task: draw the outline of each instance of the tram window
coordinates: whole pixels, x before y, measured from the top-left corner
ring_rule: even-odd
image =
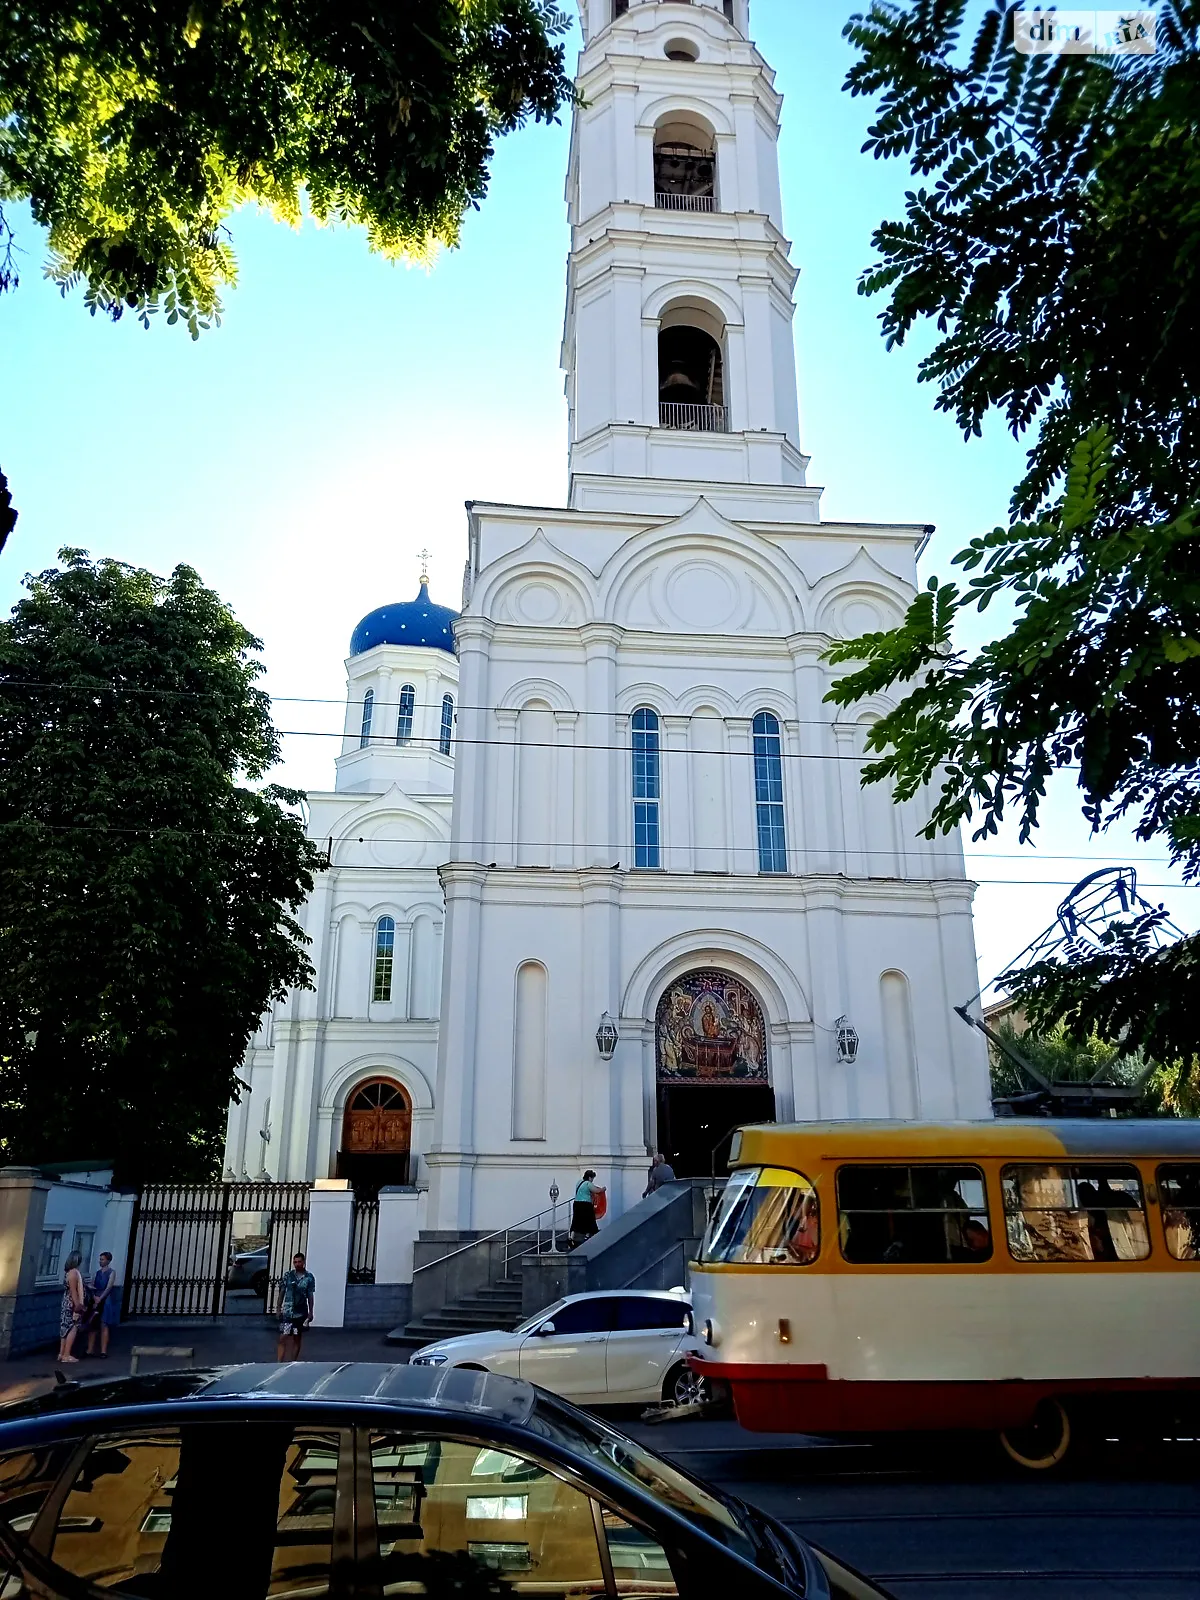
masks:
[[[1141,1260],[1151,1253],[1139,1173],[1132,1165],[1013,1165],[1003,1169],[1001,1178],[1009,1251],[1017,1261],[1040,1262]]]
[[[991,1258],[992,1244],[983,1174],[978,1168],[966,1166],[842,1166],[837,1175],[840,1243],[845,1260],[858,1264],[885,1263],[905,1264],[976,1263]]]
[[[741,1169],[731,1176],[702,1245],[700,1259],[705,1262],[803,1266],[815,1261],[820,1249],[819,1203],[816,1191],[808,1180],[795,1171],[770,1167]]]
[[[1200,1260],[1200,1163],[1161,1165],[1157,1172],[1159,1195],[1168,1250],[1175,1259],[1192,1261]]]

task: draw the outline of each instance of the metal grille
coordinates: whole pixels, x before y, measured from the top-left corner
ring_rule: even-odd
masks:
[[[686,404],[673,402],[660,402],[660,425],[667,429],[724,433],[729,431],[727,408],[723,405]]]
[[[690,194],[660,191],[655,193],[655,208],[660,209],[679,210],[693,212],[712,212],[716,211],[715,198],[712,194]]]
[[[227,1281],[235,1245],[244,1237],[265,1238],[268,1283],[262,1309],[268,1315],[278,1315],[281,1279],[295,1254],[306,1249],[310,1186],[306,1183],[223,1183],[212,1185],[167,1185],[147,1187],[137,1196],[131,1232],[130,1269],[123,1302],[125,1317],[216,1317],[226,1310]]]
[[[351,1284],[374,1284],[375,1278],[379,1215],[379,1199],[359,1199],[354,1200],[352,1238],[347,1281]]]

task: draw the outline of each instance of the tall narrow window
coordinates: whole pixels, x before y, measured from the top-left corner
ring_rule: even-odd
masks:
[[[368,746],[370,742],[373,715],[374,693],[373,689],[367,689],[363,698],[361,729],[360,734],[360,749]]]
[[[448,694],[443,697],[442,705],[439,750],[444,755],[450,755],[453,734],[454,716],[454,698]]]
[[[723,0],[723,9],[725,17],[731,24],[735,21],[733,0]]]
[[[372,999],[376,1002],[391,1001],[392,989],[395,935],[395,922],[389,915],[379,918],[376,927]]]
[[[766,873],[787,872],[787,863],[780,730],[778,719],[771,713],[763,711],[754,716],[753,735],[759,871]]]
[[[415,701],[415,691],[413,685],[404,685],[400,691],[396,741],[401,746],[411,741]]]
[[[632,722],[634,855],[634,866],[640,868],[658,868],[660,864],[660,823],[659,812],[661,789],[659,717],[653,709],[642,707],[634,712]]]
[[[614,20],[624,15],[628,12],[629,0],[614,0],[613,9]]]

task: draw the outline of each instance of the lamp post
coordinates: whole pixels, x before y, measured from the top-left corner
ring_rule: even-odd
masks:
[[[550,1247],[548,1253],[557,1254],[557,1204],[560,1197],[560,1190],[555,1179],[553,1179],[549,1189],[549,1196],[551,1204],[551,1216]]]

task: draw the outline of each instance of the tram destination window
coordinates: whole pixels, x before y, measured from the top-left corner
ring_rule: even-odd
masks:
[[[1009,1250],[1015,1260],[1029,1262],[1115,1262],[1145,1259],[1150,1253],[1149,1235],[1139,1173],[1132,1165],[1100,1164],[1011,1165],[1003,1169],[1001,1179]]]
[[[1157,1173],[1159,1196],[1168,1250],[1174,1258],[1187,1261],[1200,1261],[1200,1163],[1179,1163],[1159,1166]]]
[[[992,1246],[984,1179],[981,1170],[972,1166],[932,1166],[864,1165],[840,1167],[837,1176],[840,1244],[845,1260],[857,1264],[923,1264],[978,1263],[991,1258]]]
[[[703,1242],[700,1257],[703,1262],[804,1266],[815,1260],[820,1250],[820,1221],[818,1197],[811,1183],[799,1173],[788,1169],[764,1167],[741,1169],[731,1175]]]

